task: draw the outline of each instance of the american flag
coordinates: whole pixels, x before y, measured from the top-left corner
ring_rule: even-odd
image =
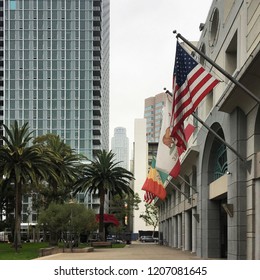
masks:
[[[149,204],[151,204],[154,199],[154,198],[157,196],[152,193],[147,191],[146,191],[144,195],[144,201]]]
[[[175,62],[173,77],[173,97],[172,118],[171,122],[172,130],[171,135],[174,139],[178,147],[182,147],[186,151],[186,141],[184,131],[184,121],[189,115],[193,113],[205,96],[212,91],[215,86],[220,82],[216,79],[210,74],[185,51],[178,41],[177,43]]]

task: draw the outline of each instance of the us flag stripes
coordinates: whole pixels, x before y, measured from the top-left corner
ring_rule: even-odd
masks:
[[[144,195],[144,201],[149,204],[151,204],[154,199],[154,198],[157,196],[153,194],[147,191],[146,191]]]
[[[193,113],[205,96],[212,91],[215,86],[220,82],[216,79],[210,74],[185,51],[178,41],[177,43],[174,72],[173,77],[173,98],[172,117],[171,124],[172,128],[171,135],[174,139],[178,147],[182,147],[186,151],[186,141],[184,131],[184,121],[189,115]]]

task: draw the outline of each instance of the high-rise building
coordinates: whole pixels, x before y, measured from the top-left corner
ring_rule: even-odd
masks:
[[[138,209],[135,209],[133,215],[133,232],[135,236],[139,236],[139,231],[148,231],[154,229],[146,223],[140,216],[140,215],[145,213],[145,207],[144,196],[145,192],[141,189],[147,177],[148,171],[148,145],[146,141],[146,136],[145,129],[147,125],[145,117],[142,119],[135,119],[134,126],[134,144],[133,161],[134,159],[133,168],[133,173],[135,179],[133,183],[134,187],[134,192],[138,194],[141,201],[138,205]]]
[[[114,136],[112,137],[111,144],[111,148],[113,152],[115,155],[115,161],[120,163],[117,165],[120,166],[128,170],[129,168],[129,139],[126,134],[126,128],[122,127],[116,127],[114,130]]]
[[[92,159],[96,152],[102,148],[108,150],[109,146],[109,12],[110,0],[17,0],[0,1],[0,19],[3,18],[4,24],[0,24],[0,47],[3,47],[5,55],[4,61],[0,63],[0,76],[0,111],[3,107],[3,121],[8,126],[16,119],[20,123],[29,122],[30,129],[35,130],[36,136],[48,133],[54,133],[60,135],[62,139],[74,149]],[[0,51],[0,61],[2,56]]]
[[[4,44],[4,16],[3,18],[4,12],[4,1],[2,0],[0,0],[0,135],[4,134],[3,133],[2,126],[3,122],[4,108],[4,79],[4,48],[3,50]],[[0,141],[0,146],[2,143],[2,141]]]
[[[98,150],[104,149],[109,150],[109,56],[110,0],[12,0],[6,1],[0,0],[0,125],[3,121],[8,127],[15,119],[21,124],[28,122],[31,130],[35,130],[35,136],[50,133],[58,134],[68,144],[79,153],[83,154],[92,160]],[[99,201],[95,195],[78,194],[78,200],[97,211],[99,207]],[[22,220],[28,222],[36,222],[36,216],[22,213]],[[29,205],[24,198],[23,209],[27,209]]]
[[[161,125],[162,117],[162,109],[164,105],[165,101],[166,95],[165,93],[160,93],[156,95],[145,99],[144,118],[146,118],[147,123],[146,130],[146,139],[148,143],[151,142],[157,142],[159,141]]]

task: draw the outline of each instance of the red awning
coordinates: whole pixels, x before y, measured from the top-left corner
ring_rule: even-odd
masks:
[[[119,222],[117,218],[112,214],[104,214],[104,223],[111,223],[117,226],[119,225]],[[96,218],[99,223],[99,216],[101,215],[97,214],[96,217]]]

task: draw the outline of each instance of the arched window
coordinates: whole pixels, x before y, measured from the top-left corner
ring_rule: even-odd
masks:
[[[210,46],[214,46],[216,43],[218,35],[219,27],[219,10],[216,8],[214,8],[212,14],[211,13],[210,23],[210,27],[209,44]]]
[[[209,182],[210,183],[216,180],[225,174],[227,170],[227,155],[226,146],[221,142],[217,139],[215,137],[215,139],[212,144],[210,152],[209,167],[208,166],[210,175]],[[224,136],[223,130],[219,127],[216,131],[219,136],[223,139],[225,139]]]
[[[219,178],[225,174],[227,170],[227,157],[226,146],[223,144],[221,144],[216,151],[215,157],[214,170],[214,180],[218,179]]]

